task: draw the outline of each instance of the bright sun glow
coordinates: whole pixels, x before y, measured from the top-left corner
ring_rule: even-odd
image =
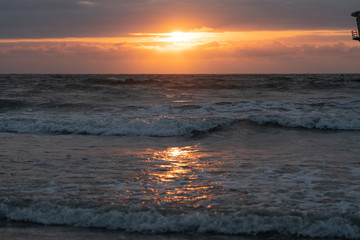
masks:
[[[193,38],[194,38],[193,33],[176,32],[172,32],[171,34],[170,32],[170,36],[167,40],[167,41],[172,42],[182,42],[190,40]]]
[[[189,32],[173,31],[175,32],[163,33],[132,33],[131,36],[141,36],[143,42],[160,42],[169,43],[165,46],[161,46],[162,50],[180,50],[190,48],[200,43],[205,42],[209,40],[209,33],[203,32]],[[161,49],[158,46],[157,49]]]
[[[202,32],[172,32],[170,33],[155,34],[158,36],[162,36],[164,37],[162,41],[164,42],[181,43],[187,43],[198,40],[204,37]]]

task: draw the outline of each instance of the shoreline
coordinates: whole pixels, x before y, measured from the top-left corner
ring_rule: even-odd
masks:
[[[236,240],[309,240],[315,240],[314,238],[310,238],[267,233],[256,235],[231,235],[206,233],[202,234],[196,233],[175,233],[153,234],[136,233],[117,230],[110,230],[102,228],[87,228],[62,225],[43,225],[34,223],[7,221],[2,220],[0,223],[0,239],[13,240],[31,239],[42,240],[61,240],[65,239],[78,240],[101,240],[105,239],[110,240],[117,240],[121,239],[132,240],[150,240],[154,239],[161,240]],[[316,240],[326,240],[326,238],[316,238]]]

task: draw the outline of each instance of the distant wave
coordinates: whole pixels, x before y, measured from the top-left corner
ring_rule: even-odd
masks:
[[[15,100],[9,99],[0,99],[0,112],[3,112],[8,111],[13,109],[17,109],[19,108],[24,107],[28,104],[22,101]]]
[[[105,78],[91,78],[86,81],[95,84],[114,85],[121,85],[125,84],[129,85],[142,84],[157,84],[162,82],[151,79],[143,78],[145,79],[135,79],[127,77],[109,77]]]
[[[89,227],[104,228],[116,230],[123,230],[131,232],[150,233],[208,233],[231,234],[248,234],[277,233],[288,236],[291,235],[318,238],[331,238],[360,239],[359,213],[349,216],[343,214],[333,215],[312,214],[262,213],[213,214],[207,213],[164,214],[154,209],[129,209],[125,211],[119,209],[107,207],[88,208],[84,207],[74,207],[52,203],[43,203],[19,204],[11,205],[4,203],[0,203],[0,218],[16,221],[23,221],[50,225],[54,224],[75,226],[78,227]]]
[[[155,85],[165,85],[172,89],[212,89],[216,90],[227,89],[256,89],[268,91],[287,91],[331,89],[346,88],[359,88],[360,79],[358,75],[153,75],[149,76],[145,75],[118,75],[108,76],[104,75],[94,76],[88,76],[84,75],[85,80],[81,84],[85,87],[90,88],[89,84],[100,85]],[[73,88],[73,82],[68,86]]]

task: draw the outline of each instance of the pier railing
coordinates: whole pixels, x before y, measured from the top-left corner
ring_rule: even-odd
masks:
[[[352,34],[353,40],[355,38],[359,38],[360,37],[359,32],[357,29],[353,29],[355,30],[352,30]]]

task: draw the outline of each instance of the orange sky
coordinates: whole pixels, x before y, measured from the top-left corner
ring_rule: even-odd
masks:
[[[355,27],[355,19],[347,15],[349,28],[338,26],[330,27],[326,25],[311,29],[304,20],[301,30],[297,26],[277,27],[274,19],[274,29],[262,29],[255,24],[250,30],[251,23],[241,26],[234,24],[229,19],[227,25],[218,26],[214,21],[223,22],[230,17],[218,15],[211,19],[207,16],[188,18],[183,18],[176,11],[173,15],[166,13],[163,17],[169,20],[159,23],[155,17],[151,20],[155,23],[147,29],[146,24],[141,28],[135,26],[133,30],[125,28],[115,34],[112,30],[103,34],[90,34],[62,33],[54,37],[54,30],[48,31],[46,27],[37,29],[35,27],[31,33],[20,32],[19,37],[14,37],[9,29],[7,38],[0,38],[0,73],[354,73],[359,72],[360,43],[351,40],[350,27]],[[79,4],[91,8],[101,3],[94,1],[74,1]],[[132,24],[114,22],[113,24],[126,25]],[[78,27],[87,25],[83,23]]]

